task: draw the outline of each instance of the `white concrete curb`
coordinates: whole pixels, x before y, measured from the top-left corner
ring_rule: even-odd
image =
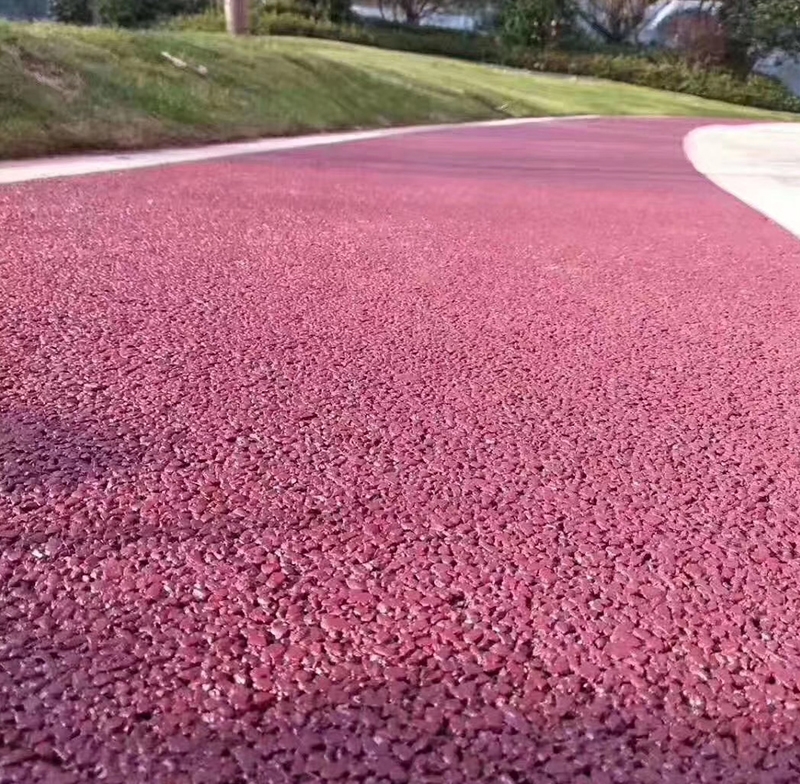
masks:
[[[208,160],[365,140],[400,135],[467,128],[488,128],[577,119],[594,119],[592,115],[581,116],[520,118],[462,123],[415,126],[337,133],[327,133],[293,137],[270,138],[253,141],[212,145],[194,148],[176,148],[137,152],[55,157],[0,163],[0,185],[60,177],[70,177],[105,172],[119,171]]]
[[[774,221],[800,238],[800,124],[783,123],[736,126],[712,125],[693,130],[684,139],[684,152],[696,169],[719,187]]]

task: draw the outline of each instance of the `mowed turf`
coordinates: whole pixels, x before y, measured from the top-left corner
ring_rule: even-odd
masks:
[[[524,116],[587,114],[612,115],[678,115],[778,119],[786,115],[609,81],[537,74],[440,58],[311,39],[269,38],[232,39],[221,33],[131,32],[40,24],[31,25],[0,23],[0,157],[15,157],[90,149],[117,149],[226,140],[327,130]],[[208,70],[207,75],[176,67],[163,56],[163,52]]]

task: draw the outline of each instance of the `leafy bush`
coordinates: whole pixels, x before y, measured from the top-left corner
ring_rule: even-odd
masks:
[[[294,13],[274,14],[264,13],[266,14],[256,14],[251,21],[251,32],[256,35],[277,35],[311,37],[337,39],[341,28],[326,20],[318,20]]]
[[[75,24],[91,24],[95,22],[120,27],[137,27],[150,25],[162,18],[182,14],[197,14],[210,6],[210,0],[52,0],[51,9],[54,18],[58,21]]]
[[[157,0],[97,0],[100,19],[103,23],[121,27],[136,27],[149,24],[156,20],[162,11],[162,4]]]
[[[781,111],[800,112],[800,98],[795,97],[777,81],[758,76],[740,77],[726,70],[692,66],[675,55],[663,54],[648,56],[632,54],[624,55],[589,54],[585,55],[555,51],[518,53],[514,58],[515,64],[533,71],[553,72],[601,78],[692,95],[737,104]]]
[[[800,98],[795,97],[778,82],[759,76],[741,77],[722,69],[692,65],[676,54],[635,52],[618,48],[607,51],[580,52],[551,48],[536,49],[508,46],[491,36],[427,28],[413,28],[389,23],[337,25],[329,21],[312,19],[295,13],[267,13],[255,13],[251,18],[252,33],[262,35],[287,35],[328,39],[378,47],[523,68],[531,71],[561,73],[602,78],[754,107],[781,111],[800,112]],[[169,22],[172,29],[215,31],[224,31],[224,19],[220,13],[210,11],[199,16],[178,18]]]
[[[311,0],[264,0],[264,2],[258,3],[256,8],[251,8],[251,13],[282,14],[290,13],[313,18],[316,16],[316,3]]]
[[[259,15],[284,14],[289,13],[319,20],[328,20],[341,23],[351,19],[350,0],[264,0],[257,3],[251,3],[251,12]]]

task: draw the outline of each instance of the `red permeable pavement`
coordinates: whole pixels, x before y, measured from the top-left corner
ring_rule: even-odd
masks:
[[[695,174],[681,153],[687,121],[606,120],[434,133],[206,164],[25,185],[0,189],[0,491],[0,726],[4,782],[502,782],[794,782],[798,780],[800,644],[798,530],[800,387],[800,243]]]

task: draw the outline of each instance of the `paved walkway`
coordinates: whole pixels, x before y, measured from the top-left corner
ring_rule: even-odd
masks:
[[[698,175],[682,154],[688,121],[599,120],[431,133],[177,167],[0,188],[0,728],[3,782],[466,782],[795,782],[800,735],[800,563],[797,546],[800,462],[800,245],[794,237]]]

